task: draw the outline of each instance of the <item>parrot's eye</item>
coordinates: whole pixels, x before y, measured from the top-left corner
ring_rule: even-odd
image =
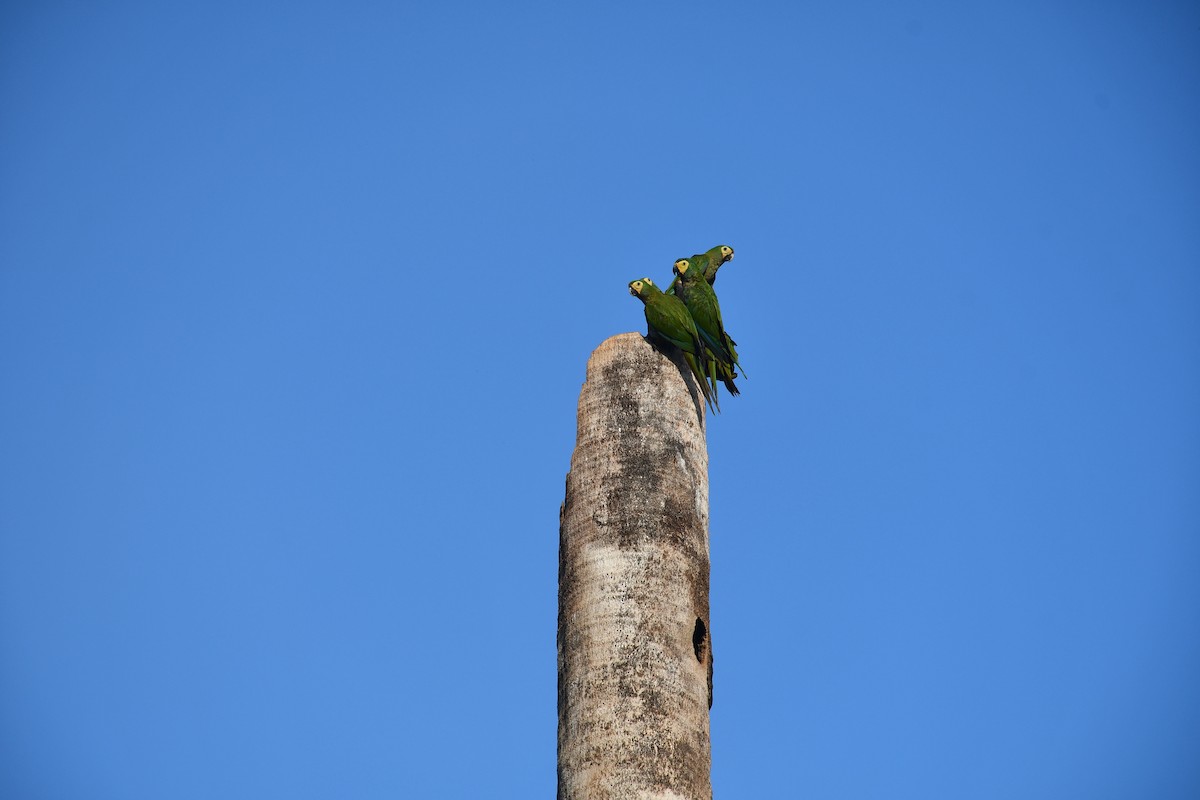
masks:
[[[732,249],[726,246],[722,248],[722,253],[725,255],[732,255]]]
[[[652,281],[648,278],[644,278],[646,279],[643,279],[644,283],[651,285],[653,285]]]

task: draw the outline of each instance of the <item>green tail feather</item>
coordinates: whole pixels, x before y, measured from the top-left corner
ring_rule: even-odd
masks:
[[[713,398],[704,373],[693,354],[686,351],[682,351],[685,359],[698,383],[701,391],[710,410],[713,410]],[[719,408],[715,409],[719,412]]]

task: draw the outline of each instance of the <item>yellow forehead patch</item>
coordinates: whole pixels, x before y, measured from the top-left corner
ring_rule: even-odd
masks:
[[[690,265],[689,260],[685,259],[681,259],[676,261],[674,265],[680,273],[686,272]]]

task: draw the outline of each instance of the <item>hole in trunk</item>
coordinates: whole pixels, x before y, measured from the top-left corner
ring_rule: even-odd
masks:
[[[693,646],[696,657],[699,663],[704,663],[707,647],[707,630],[703,620],[697,617],[693,634]]]

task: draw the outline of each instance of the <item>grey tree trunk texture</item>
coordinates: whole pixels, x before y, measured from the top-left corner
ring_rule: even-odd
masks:
[[[577,437],[560,517],[558,650],[558,800],[711,799],[709,717],[712,660],[709,619],[708,471],[702,396],[679,353],[670,348],[660,349],[638,334],[629,332],[607,339],[591,355],[579,401]]]

